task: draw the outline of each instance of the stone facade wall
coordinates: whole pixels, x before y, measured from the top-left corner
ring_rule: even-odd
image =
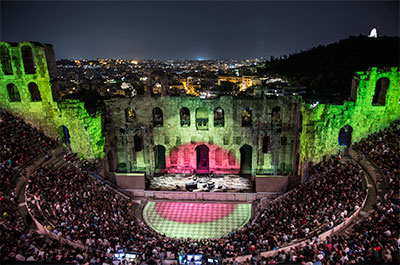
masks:
[[[306,162],[319,162],[326,155],[335,154],[338,150],[338,140],[340,129],[347,125],[352,126],[352,131],[351,142],[356,142],[372,133],[387,127],[392,121],[400,119],[400,74],[397,67],[384,70],[372,66],[371,70],[364,72],[357,72],[353,83],[357,84],[353,87],[353,101],[345,101],[343,105],[335,105],[319,104],[313,108],[307,104],[302,104],[303,124],[301,139],[301,161]],[[388,78],[389,82],[384,105],[372,104],[376,89],[376,84],[380,78]]]
[[[188,96],[178,97],[168,97],[164,90],[157,96],[146,95],[133,98],[115,98],[106,101],[107,112],[90,116],[84,107],[84,103],[78,100],[59,100],[56,64],[52,45],[30,42],[12,43],[0,42],[1,55],[0,74],[0,107],[20,116],[53,138],[61,140],[60,127],[64,125],[68,128],[70,136],[70,146],[73,151],[88,159],[103,157],[105,152],[104,167],[108,176],[113,176],[112,172],[143,172],[147,174],[163,173],[157,164],[156,148],[165,148],[165,168],[170,172],[194,172],[198,165],[196,148],[201,145],[207,146],[209,153],[209,170],[218,173],[244,173],[252,176],[261,175],[286,175],[292,173],[300,173],[300,168],[305,168],[308,162],[318,162],[326,155],[335,154],[338,150],[338,136],[341,129],[347,125],[352,128],[351,141],[355,142],[371,133],[382,129],[395,120],[400,119],[400,74],[398,68],[382,69],[373,68],[364,72],[358,72],[354,78],[351,99],[342,105],[319,104],[312,106],[295,97],[273,97],[243,98],[224,96],[213,99],[202,99]],[[224,127],[214,126],[214,111],[218,106],[224,110]],[[242,127],[242,114],[244,108],[252,108],[252,121],[249,127]],[[188,108],[190,115],[190,126],[182,126],[180,112],[183,107]],[[30,48],[33,55],[33,62],[30,67],[23,59],[23,47]],[[162,112],[162,126],[153,123],[153,108],[160,108]],[[247,159],[251,160],[250,168],[241,167],[243,156],[240,151],[244,149],[251,150]],[[387,93],[376,94],[376,85],[383,80],[386,78],[387,87],[382,89]],[[41,99],[33,100],[29,88],[30,84],[37,87]],[[128,109],[134,109],[134,117],[126,118]],[[10,93],[9,86],[15,86],[18,92]],[[274,114],[278,106],[279,116]]]
[[[287,174],[293,172],[297,137],[295,132],[298,126],[296,116],[299,112],[300,104],[298,99],[289,97],[281,98],[257,98],[253,99],[235,98],[228,96],[207,100],[194,97],[143,96],[132,99],[115,98],[106,102],[109,114],[111,112],[114,133],[119,172],[145,172],[150,174],[155,173],[156,156],[154,148],[162,145],[165,149],[166,169],[170,172],[193,172],[197,167],[196,146],[205,145],[209,148],[209,170],[215,173],[238,173],[240,169],[241,157],[240,149],[245,145],[251,146],[251,175],[262,174],[273,174],[275,165],[277,174]],[[280,107],[281,131],[273,137],[271,123],[273,107]],[[242,110],[249,106],[252,110],[252,125],[248,127],[242,127]],[[214,111],[218,106],[224,110],[224,127],[214,126]],[[156,106],[162,110],[163,126],[153,126],[153,110]],[[188,108],[190,112],[190,126],[182,126],[180,112],[183,107]],[[143,150],[136,152],[134,136],[139,135],[143,142]],[[201,119],[208,119],[207,125],[198,126],[196,114],[202,109]],[[264,135],[269,136],[268,152],[262,153],[262,143]],[[133,108],[136,118],[127,123],[126,110]],[[216,149],[220,149],[222,160],[217,165],[216,158]],[[229,162],[229,152],[234,153],[235,163]],[[281,141],[282,137],[286,137],[285,142]]]
[[[49,136],[53,138],[61,141],[63,137],[60,133],[60,127],[64,125],[68,128],[70,136],[70,144],[71,150],[88,159],[93,159],[103,156],[104,137],[102,136],[101,117],[100,112],[93,117],[89,116],[84,107],[84,103],[77,100],[68,100],[57,102],[59,94],[56,73],[57,73],[53,49],[51,45],[28,42],[22,42],[17,44],[4,42],[0,42],[0,46],[4,51],[9,51],[12,73],[6,71],[7,58],[1,57],[0,78],[0,107],[16,115],[24,118],[25,120],[41,130]],[[31,48],[35,67],[35,72],[26,73],[21,51],[22,47],[27,47]],[[33,101],[28,85],[33,82],[37,85],[40,95],[40,100]],[[7,87],[14,84],[19,94],[19,100],[12,99]]]

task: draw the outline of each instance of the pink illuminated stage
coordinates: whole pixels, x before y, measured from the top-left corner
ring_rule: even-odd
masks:
[[[166,171],[169,173],[192,173],[197,172],[197,174],[207,174],[211,172],[218,174],[239,174],[240,170],[240,164],[237,157],[240,153],[239,151],[234,149],[228,150],[220,146],[212,144],[200,142],[195,143],[190,143],[182,145],[177,148],[171,150],[169,154],[166,156],[164,165],[159,167],[156,173],[160,173],[162,174]]]

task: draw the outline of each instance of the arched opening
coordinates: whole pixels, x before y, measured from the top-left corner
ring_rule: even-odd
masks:
[[[181,127],[189,127],[190,125],[190,112],[188,108],[184,107],[182,107],[180,111],[180,119]]]
[[[33,102],[40,101],[42,100],[39,90],[39,89],[36,83],[32,82],[28,84],[28,86],[31,97],[31,99]]]
[[[208,173],[209,173],[209,148],[205,145],[200,145],[196,147],[197,161],[197,173],[203,174]]]
[[[166,150],[164,146],[160,145],[158,145],[154,147],[155,163],[155,169],[156,173],[161,173],[165,170],[166,164],[165,154]]]
[[[384,77],[377,80],[379,81],[376,82],[375,91],[375,95],[374,93],[372,104],[375,105],[381,106],[385,106],[386,100],[386,96],[389,85],[390,82],[388,78]]]
[[[242,127],[251,127],[252,125],[252,111],[251,107],[247,107],[243,109],[242,114]]]
[[[0,45],[0,57],[3,73],[6,75],[13,75],[13,72],[11,59],[8,47],[4,46],[5,45]]]
[[[218,165],[222,165],[222,153],[223,153],[221,148],[217,148],[215,151],[215,164]]]
[[[58,130],[59,132],[60,139],[63,145],[64,145],[69,148],[70,146],[70,134],[68,128],[66,126],[62,125],[63,126],[60,126]]]
[[[31,47],[27,46],[23,46],[21,49],[21,51],[23,62],[25,73],[26,74],[35,74],[36,72],[36,66],[34,58],[34,55],[32,50]]]
[[[134,109],[132,108],[126,108],[125,111],[125,116],[126,122],[132,122],[136,121],[136,114]]]
[[[220,107],[218,107],[214,109],[214,127],[224,127],[224,110]]]
[[[252,147],[246,144],[240,148],[241,161],[240,162],[240,171],[242,175],[249,175],[251,174],[252,166]]]
[[[338,144],[339,146],[343,146],[350,147],[352,138],[352,134],[353,128],[349,125],[345,125],[347,126],[342,127],[340,131],[339,130]]]
[[[162,127],[163,125],[163,113],[161,109],[157,107],[155,108],[154,108],[152,112],[153,120],[153,126],[156,127]]]
[[[272,129],[273,129],[275,133],[281,133],[282,130],[281,113],[280,114],[281,108],[278,106],[277,106],[272,109],[271,117],[271,121]]]
[[[230,166],[235,166],[236,163],[235,152],[232,148],[228,153],[228,162]]]
[[[7,89],[10,101],[11,102],[20,102],[21,100],[20,95],[18,89],[14,84],[11,83],[7,85]]]
[[[199,130],[204,130],[208,129],[208,121],[209,121],[207,109],[203,108],[198,108],[196,111],[196,128]]]
[[[142,137],[138,135],[134,135],[134,148],[136,152],[139,152],[143,150],[143,144]]]
[[[262,152],[264,153],[268,153],[269,149],[270,141],[270,136],[265,136],[263,137]]]

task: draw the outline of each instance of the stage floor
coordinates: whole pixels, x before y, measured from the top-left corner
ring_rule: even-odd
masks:
[[[253,184],[251,180],[237,175],[227,175],[215,176],[211,178],[204,176],[197,176],[197,179],[190,175],[184,174],[169,174],[165,176],[155,176],[150,179],[150,185],[148,189],[152,190],[171,191],[187,191],[186,185],[190,183],[197,182],[197,188],[191,189],[195,192],[208,192],[206,191],[215,192],[253,192]],[[209,181],[213,182],[213,185],[209,185]]]
[[[230,232],[235,231],[241,228],[250,220],[251,214],[251,204],[211,203],[177,202],[148,202],[143,211],[143,216],[145,223],[158,232],[172,238],[190,238],[195,239],[218,238],[228,235]]]

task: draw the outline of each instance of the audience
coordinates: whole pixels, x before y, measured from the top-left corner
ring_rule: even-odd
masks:
[[[17,178],[21,175],[19,172],[27,162],[47,151],[55,146],[55,142],[20,119],[6,112],[0,111],[0,193],[0,211],[1,215],[0,224],[0,261],[54,261],[73,262],[76,255],[74,249],[68,249],[56,241],[50,240],[46,237],[25,229],[23,220],[19,215],[17,209],[17,198],[14,190]]]
[[[363,182],[365,174],[359,165],[333,157],[310,167],[310,180],[270,204],[264,209],[259,208],[254,218],[240,230],[232,232],[224,238],[199,240],[168,238],[154,231],[136,217],[135,212],[140,208],[128,198],[91,176],[87,168],[73,155],[66,156],[63,164],[38,167],[29,177],[26,189],[28,209],[39,222],[54,234],[83,246],[83,250],[75,249],[26,228],[17,212],[17,200],[12,180],[26,162],[55,146],[54,142],[19,119],[0,111],[0,119],[1,205],[1,230],[0,259],[12,261],[54,261],[95,264],[119,264],[112,255],[120,249],[140,254],[146,264],[156,264],[167,258],[175,258],[184,253],[197,253],[223,258],[252,255],[246,264],[270,264],[294,262],[305,264],[348,264],[364,262],[389,263],[398,261],[399,234],[398,223],[399,206],[400,144],[400,123],[396,122],[386,130],[372,135],[354,146],[361,152],[375,161],[387,178],[378,180],[387,183],[384,197],[379,199],[367,218],[352,226],[348,232],[338,234],[320,243],[317,235],[332,228],[342,222],[360,208],[366,196],[366,188]],[[274,257],[260,257],[260,253],[282,247],[308,238],[311,242],[301,248],[293,248],[285,254],[282,250]],[[237,264],[236,260],[223,264]]]
[[[26,189],[28,196],[28,206],[36,218],[56,234],[86,246],[91,253],[111,253],[99,258],[103,261],[121,248],[144,254],[145,259],[166,257],[168,251],[176,257],[183,253],[200,253],[224,258],[271,250],[297,240],[312,238],[315,234],[329,229],[341,222],[360,207],[366,194],[362,189],[362,171],[359,167],[348,162],[333,159],[325,163],[325,167],[319,166],[319,176],[312,181],[304,184],[282,199],[272,203],[265,209],[250,223],[240,230],[220,239],[195,240],[187,239],[182,240],[167,238],[157,233],[135,218],[134,211],[135,205],[129,200],[97,180],[89,176],[89,172],[78,169],[71,164],[61,168],[41,167],[31,175]],[[280,209],[291,209],[284,212]]]

